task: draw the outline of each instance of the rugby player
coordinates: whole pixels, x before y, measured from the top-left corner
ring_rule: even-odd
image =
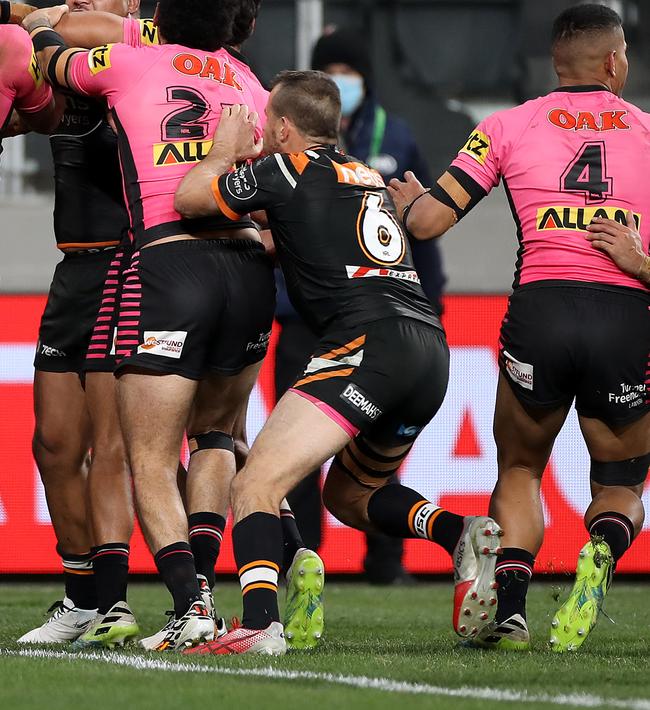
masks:
[[[125,601],[129,541],[133,526],[133,509],[128,468],[109,403],[114,396],[111,373],[114,357],[93,365],[99,375],[87,378],[85,392],[80,377],[86,368],[85,358],[96,318],[102,304],[105,276],[120,258],[118,246],[129,241],[129,222],[122,191],[116,136],[106,121],[103,103],[67,93],[64,115],[50,137],[55,170],[54,232],[63,259],[56,268],[39,331],[39,339],[35,359],[34,400],[36,426],[32,446],[44,487],[64,569],[65,597],[47,622],[18,639],[23,643],[72,641],[88,630],[98,613],[107,612],[113,595]],[[97,8],[124,17],[138,12],[139,0],[68,0],[67,8],[76,14]],[[88,454],[92,445],[92,462]]]
[[[277,603],[278,572],[282,557],[281,502],[288,491],[332,456],[337,455],[324,486],[325,505],[340,521],[362,530],[437,541],[452,555],[456,576],[454,627],[460,635],[472,637],[489,621],[495,603],[493,574],[500,530],[489,517],[462,517],[442,510],[405,485],[386,484],[410,450],[418,434],[439,409],[447,387],[449,354],[443,330],[419,283],[408,245],[380,174],[335,149],[342,105],[337,87],[326,74],[311,71],[281,73],[276,80],[268,103],[264,142],[267,158],[229,173],[223,170],[234,157],[256,158],[262,146],[253,142],[255,117],[242,105],[225,110],[208,157],[185,177],[176,195],[176,209],[189,220],[218,214],[236,223],[246,211],[266,210],[292,302],[300,314],[322,337],[302,376],[281,399],[253,445],[247,462],[232,486],[233,542],[243,596],[243,625],[214,642],[197,646],[197,653],[285,653],[286,646]]]
[[[207,2],[197,11],[196,2],[163,0],[156,15],[161,45],[136,48],[118,44],[99,47],[90,52],[67,48],[63,39],[43,21],[32,33],[40,61],[56,85],[87,95],[106,97],[118,137],[123,174],[136,250],[125,276],[117,343],[118,405],[133,474],[140,519],[158,568],[174,599],[174,616],[161,632],[141,642],[145,648],[167,650],[214,636],[214,624],[201,595],[188,536],[187,520],[175,479],[182,437],[197,391],[198,381],[203,380],[188,432],[191,452],[210,450],[226,480],[233,477],[235,465],[232,435],[234,422],[254,383],[265,351],[273,314],[274,288],[271,267],[250,218],[231,223],[222,218],[183,220],[173,209],[173,194],[182,176],[209,148],[208,136],[220,117],[222,105],[245,102],[255,107],[257,84],[233,66],[230,55],[221,47],[230,36],[234,5],[227,2]],[[188,477],[188,499],[200,491],[193,476]]]
[[[629,211],[639,223],[643,255],[648,253],[650,197],[646,187],[647,132],[650,128],[650,116],[620,98],[628,75],[625,38],[619,15],[605,6],[590,4],[569,8],[554,21],[552,53],[559,88],[547,95],[481,121],[446,173],[427,191],[411,173],[389,187],[409,232],[423,240],[444,234],[502,180],[511,205],[520,244],[514,288],[502,326],[499,357],[500,371],[494,422],[498,459],[498,479],[489,511],[505,531],[504,554],[497,566],[498,606],[496,622],[477,638],[480,645],[508,649],[530,648],[524,600],[545,529],[539,486],[554,442],[575,399],[581,430],[591,458],[590,475],[592,501],[583,518],[590,538],[580,552],[574,589],[553,619],[550,642],[555,651],[574,650],[582,644],[596,622],[615,567],[641,529],[645,515],[641,497],[650,461],[650,432],[646,394],[646,368],[650,342],[648,290],[638,266],[625,274],[608,256],[602,218],[611,218],[625,227]],[[594,249],[585,237],[592,229],[596,241]]]
[[[201,495],[185,501],[189,516],[189,536],[203,599],[213,611],[218,634],[226,631],[225,622],[216,612],[212,595],[215,580],[214,569],[218,556],[228,508],[230,480],[223,476],[213,476],[220,460],[210,461],[218,451],[205,448],[191,456],[189,473]],[[287,600],[284,618],[289,645],[293,648],[308,648],[314,646],[322,634],[324,623],[322,601],[313,609],[313,599],[303,592],[303,580],[313,578],[322,589],[324,581],[323,563],[316,553],[306,548],[288,503],[282,502],[282,520],[284,546],[283,571],[287,580]],[[35,15],[48,17],[67,43],[89,48],[103,41],[122,41],[135,47],[159,43],[158,29],[151,20],[130,20],[99,11],[88,14],[61,15],[53,8]],[[127,570],[126,566],[113,571],[113,582],[101,596],[106,600],[105,608],[110,608],[77,642],[76,646],[114,644],[116,639],[123,640],[125,634],[132,636],[137,630],[131,611],[116,593],[127,584],[115,584]],[[112,333],[117,324],[118,309],[113,305],[119,298],[119,285],[115,283],[119,269],[116,263],[105,287],[102,307],[94,330],[86,365],[90,371],[101,368],[103,360],[108,357],[113,345]],[[238,72],[257,85],[255,95],[257,111],[264,111],[268,92],[261,86],[240,52],[241,46],[253,33],[261,0],[241,0],[234,19],[232,34],[227,49]],[[244,405],[235,425],[233,435],[238,470],[243,465],[248,451],[245,427],[247,409]],[[119,551],[129,548],[127,544],[114,543],[112,556],[102,550],[103,563],[120,560]],[[106,409],[112,399],[104,398],[104,418],[109,423],[117,419]],[[204,402],[207,406],[214,397],[208,388]],[[115,261],[123,263],[124,257],[118,253]],[[201,398],[204,385],[200,384],[197,397]],[[115,442],[117,432],[111,431],[111,440]]]

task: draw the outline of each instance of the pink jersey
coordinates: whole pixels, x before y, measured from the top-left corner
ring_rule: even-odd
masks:
[[[646,253],[650,243],[650,190],[647,183],[647,166],[650,160],[650,116],[607,90],[592,86],[563,88],[514,108],[493,114],[479,124],[453,163],[489,192],[502,178],[518,230],[520,248],[514,287],[541,280],[571,280],[647,289],[640,281],[623,273],[607,255],[594,248],[584,237],[586,227],[594,217],[607,217],[624,223],[628,211],[633,211]]]
[[[249,219],[234,224],[221,216],[184,221],[173,207],[174,195],[179,183],[192,166],[204,158],[210,148],[223,106],[241,103],[255,109],[260,101],[261,86],[240,69],[239,63],[224,48],[212,53],[170,44],[132,47],[122,44],[112,44],[75,54],[69,63],[68,78],[71,87],[81,94],[106,97],[112,118],[117,130],[126,201],[129,209],[135,243],[139,247],[163,237],[250,225]],[[257,129],[261,137],[262,125]]]
[[[33,45],[27,32],[15,25],[0,25],[0,127],[4,126],[10,115],[12,108],[29,113],[35,113],[47,107],[52,98],[51,88],[44,81],[33,51]]]

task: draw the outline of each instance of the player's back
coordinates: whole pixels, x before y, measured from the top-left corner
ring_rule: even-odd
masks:
[[[45,107],[51,99],[51,91],[43,82],[43,78],[33,52],[32,42],[28,34],[20,27],[13,25],[0,25],[0,128],[4,127],[9,118],[13,107],[28,112],[35,112]]]
[[[221,218],[183,221],[173,208],[174,194],[179,183],[192,166],[204,158],[211,147],[211,139],[225,105],[244,104],[256,108],[256,97],[245,76],[240,75],[226,49],[210,52],[190,49],[179,45],[164,44],[160,46],[131,47],[124,45],[112,45],[96,48],[88,55],[87,68],[79,63],[70,70],[73,84],[86,93],[106,96],[117,131],[125,190],[136,244],[140,246],[163,237],[186,233],[197,233],[252,224],[247,219],[234,224]]]
[[[542,280],[568,280],[641,288],[640,282],[622,272],[607,255],[593,248],[585,238],[585,228],[594,217],[608,217],[624,223],[627,211],[634,211],[646,252],[650,241],[650,192],[646,186],[646,166],[650,156],[650,116],[602,87],[576,86],[561,89],[512,109],[495,114],[481,123],[453,165],[465,170],[488,190],[502,177],[518,229],[520,248],[515,286]]]

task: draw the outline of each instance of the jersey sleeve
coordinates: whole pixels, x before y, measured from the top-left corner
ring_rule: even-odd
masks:
[[[123,43],[133,47],[159,45],[159,35],[157,27],[151,19],[144,19],[140,20],[132,18],[125,18],[123,21]]]
[[[13,47],[11,53],[14,58],[15,76],[13,83],[15,94],[13,105],[15,109],[28,113],[35,113],[45,108],[50,102],[52,98],[52,91],[50,87],[45,81],[34,53],[33,46],[28,34],[18,26],[14,34],[15,38],[11,43]]]
[[[482,121],[475,129],[459,152],[451,167],[459,169],[477,183],[488,194],[492,188],[497,186],[501,176],[504,159],[504,147],[502,123],[497,115],[493,115]]]
[[[287,203],[293,196],[297,183],[304,168],[301,159],[297,156],[280,154],[276,153],[257,161],[251,165],[247,165],[214,179],[212,183],[213,195],[222,213],[233,221],[239,220],[241,216],[255,211],[270,210]]]
[[[81,94],[91,96],[107,96],[129,88],[133,81],[137,50],[124,44],[108,44],[86,51],[77,52],[70,58],[67,68],[67,82],[72,89]]]

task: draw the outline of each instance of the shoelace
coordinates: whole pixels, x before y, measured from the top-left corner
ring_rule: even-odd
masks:
[[[235,616],[231,618],[231,626],[230,630],[233,631],[237,629],[242,628],[242,624],[239,618]]]
[[[55,620],[61,617],[68,609],[64,604],[63,600],[58,600],[51,605],[47,610],[46,614],[51,614],[50,618],[47,622]]]

